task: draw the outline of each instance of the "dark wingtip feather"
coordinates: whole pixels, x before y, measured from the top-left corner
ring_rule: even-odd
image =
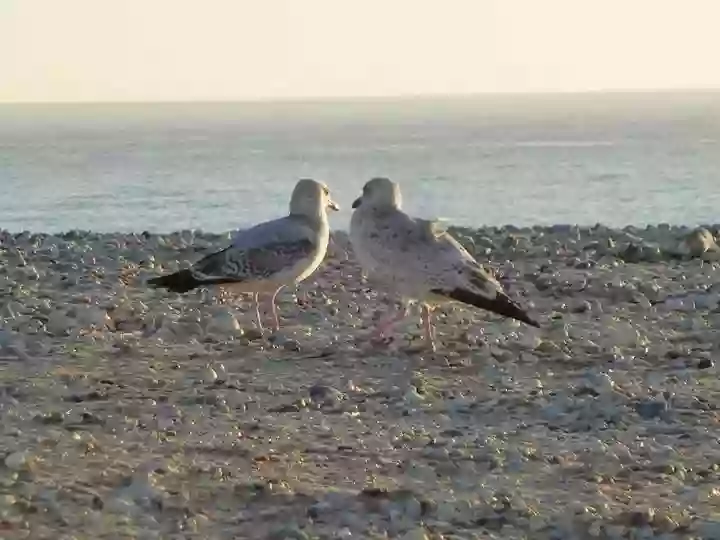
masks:
[[[188,268],[177,272],[148,280],[147,284],[153,287],[160,288],[165,288],[172,292],[181,293],[187,292],[195,288],[201,284],[192,274]]]
[[[461,288],[457,288],[450,291],[445,291],[437,289],[432,291],[435,294],[442,295],[457,301],[477,307],[497,314],[515,319],[534,327],[540,328],[540,324],[535,320],[522,308],[505,294],[499,293],[494,299],[490,299],[470,291]]]

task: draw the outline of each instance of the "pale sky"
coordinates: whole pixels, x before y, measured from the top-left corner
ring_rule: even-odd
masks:
[[[238,99],[455,93],[575,91],[622,89],[720,88],[720,0],[43,0],[0,0],[0,101],[101,101]]]

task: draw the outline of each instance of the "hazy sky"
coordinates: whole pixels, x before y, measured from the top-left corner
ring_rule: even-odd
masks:
[[[0,0],[0,101],[56,101],[224,99],[485,92],[720,87],[720,0],[129,0]]]

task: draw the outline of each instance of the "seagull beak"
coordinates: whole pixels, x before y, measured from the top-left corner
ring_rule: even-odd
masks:
[[[340,209],[339,205],[333,201],[329,199],[328,203],[328,207],[333,210],[335,211],[339,211]]]
[[[362,199],[363,198],[357,198],[352,204],[352,209],[356,209],[357,208],[361,205]]]

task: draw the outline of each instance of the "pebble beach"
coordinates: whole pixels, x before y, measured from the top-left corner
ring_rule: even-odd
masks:
[[[374,291],[359,270],[344,232],[335,232],[324,265],[297,289],[279,294],[280,332],[260,336],[249,298],[224,296],[205,290],[179,295],[145,287],[146,279],[188,266],[203,255],[225,246],[230,236],[190,231],[161,234],[104,234],[76,231],[56,235],[0,232],[0,539],[162,538],[253,539],[451,539],[720,538],[720,383],[716,375],[720,341],[720,249],[715,243],[716,225],[698,229],[666,225],[621,228],[560,226],[453,228],[449,231],[542,323],[539,329],[454,303],[435,310],[438,350],[424,349],[417,309],[396,327],[395,339],[383,347],[369,341],[371,327],[394,300]]]

